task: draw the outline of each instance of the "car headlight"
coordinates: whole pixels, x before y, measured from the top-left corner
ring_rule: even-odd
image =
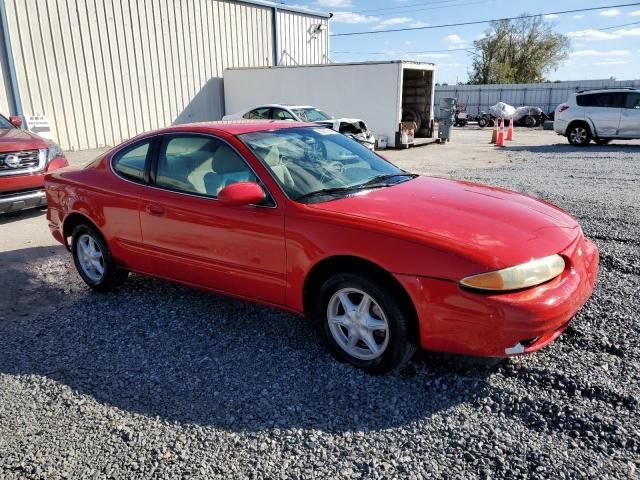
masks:
[[[65,155],[60,147],[60,146],[54,143],[47,149],[47,164],[57,157],[62,157]]]
[[[541,284],[559,275],[565,268],[565,261],[561,256],[556,254],[519,265],[499,270],[471,276],[465,278],[460,281],[460,284],[466,287],[475,289],[493,291],[504,291],[515,290],[530,287]]]

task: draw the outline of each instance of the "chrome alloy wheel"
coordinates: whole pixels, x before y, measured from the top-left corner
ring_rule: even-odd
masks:
[[[360,290],[352,288],[345,288],[335,292],[328,303],[327,312],[327,319],[330,331],[337,344],[349,355],[360,360],[373,360],[381,356],[387,348],[389,341],[389,325],[385,313],[375,300],[368,294]]]
[[[574,128],[573,128],[570,134],[571,139],[572,143],[580,144],[585,143],[587,136],[587,132],[585,128],[581,127],[576,127]]]
[[[105,264],[103,252],[100,247],[91,235],[85,233],[80,236],[77,241],[77,257],[84,274],[93,282],[99,282],[103,277],[105,270]]]

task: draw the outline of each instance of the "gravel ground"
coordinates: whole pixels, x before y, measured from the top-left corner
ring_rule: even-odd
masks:
[[[21,294],[3,295],[0,316],[0,478],[496,478],[637,478],[640,470],[640,350],[638,343],[640,300],[640,144],[577,149],[564,145],[511,148],[497,168],[457,171],[454,175],[537,195],[563,207],[580,219],[584,230],[601,248],[602,265],[596,292],[564,336],[542,352],[493,367],[470,365],[440,354],[422,353],[404,370],[392,376],[371,377],[333,360],[314,336],[311,325],[288,314],[134,275],[122,291],[108,295],[91,294],[74,271],[69,256],[56,247],[38,246],[0,255],[4,278],[25,286]]]

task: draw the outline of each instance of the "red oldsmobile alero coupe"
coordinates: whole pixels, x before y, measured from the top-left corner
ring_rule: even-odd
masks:
[[[47,174],[48,223],[55,238],[71,250],[77,270],[86,283],[98,291],[108,290],[134,271],[282,308],[316,319],[331,351],[340,359],[371,372],[382,373],[405,363],[418,347],[477,356],[504,357],[536,351],[557,338],[592,292],[598,267],[598,250],[584,235],[575,219],[555,206],[524,195],[472,183],[418,176],[405,172],[354,141],[325,127],[289,122],[243,121],[181,125],[141,135],[115,148],[81,170]]]

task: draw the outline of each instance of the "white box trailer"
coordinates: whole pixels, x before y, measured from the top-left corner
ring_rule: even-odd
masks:
[[[232,114],[263,104],[313,105],[336,117],[357,118],[364,120],[377,137],[386,136],[390,147],[400,146],[401,122],[405,121],[417,123],[416,138],[434,138],[434,64],[402,61],[338,63],[333,64],[224,69],[224,93],[226,114]]]

